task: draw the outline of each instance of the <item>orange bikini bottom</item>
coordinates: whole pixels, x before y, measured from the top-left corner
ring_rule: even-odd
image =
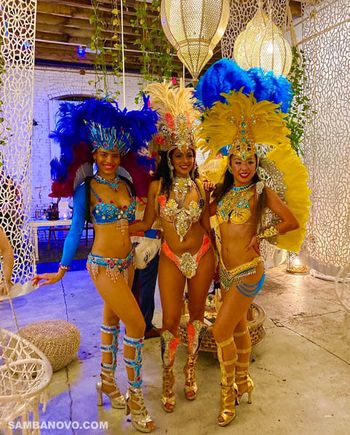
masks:
[[[196,275],[197,269],[201,259],[207,252],[211,246],[211,242],[209,237],[205,234],[203,237],[202,244],[197,253],[193,255],[188,252],[181,254],[181,256],[177,256],[171,249],[165,240],[162,244],[161,251],[171,260],[172,260],[184,276],[189,279],[194,277]]]

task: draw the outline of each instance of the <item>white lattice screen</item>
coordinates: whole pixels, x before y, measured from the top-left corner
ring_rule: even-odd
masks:
[[[350,95],[350,82],[349,78],[350,62],[350,9],[348,0],[325,0],[316,5],[304,8],[303,37],[303,49],[309,61],[307,71],[309,87],[308,92],[317,114],[312,123],[307,129],[304,142],[305,160],[309,169],[312,194],[312,202],[306,250],[311,266],[316,270],[326,275],[335,275],[339,267],[350,264],[350,127],[349,119],[350,115],[349,99]]]
[[[31,204],[31,135],[33,116],[34,49],[35,37],[36,0],[1,0],[0,19],[1,55],[5,62],[6,73],[2,75],[3,86],[0,92],[0,97],[4,103],[3,110],[4,124],[9,130],[8,142],[1,148],[3,165],[0,169],[0,224],[8,235],[15,251],[14,280],[24,282],[32,275],[35,262],[29,220]]]

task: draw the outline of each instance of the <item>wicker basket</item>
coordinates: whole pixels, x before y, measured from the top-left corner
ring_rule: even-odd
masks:
[[[265,335],[265,330],[263,324],[266,318],[266,315],[264,311],[260,306],[256,304],[252,304],[248,313],[248,326],[253,346],[261,342]],[[217,349],[215,340],[212,333],[212,329],[210,326],[201,344],[200,350],[203,351],[216,353]],[[187,343],[187,323],[189,318],[188,314],[184,314],[181,319],[179,330],[179,336],[183,343]],[[205,316],[206,320],[213,324],[216,317],[216,313],[211,310],[210,311],[206,311]]]
[[[59,370],[69,364],[75,356],[79,348],[80,342],[80,332],[76,326],[64,320],[49,320],[30,324],[20,330],[19,334],[33,344],[44,353],[50,362],[54,372]]]

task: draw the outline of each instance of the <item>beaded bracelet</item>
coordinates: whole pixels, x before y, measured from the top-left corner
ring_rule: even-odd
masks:
[[[61,270],[65,272],[69,270],[70,268],[69,266],[65,266],[61,264],[59,264],[59,270]]]
[[[258,242],[259,241],[263,239],[269,239],[274,237],[278,235],[279,233],[278,229],[274,226],[271,226],[265,229],[257,235]]]

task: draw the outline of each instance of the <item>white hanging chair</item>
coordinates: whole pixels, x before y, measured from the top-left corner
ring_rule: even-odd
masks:
[[[52,377],[52,368],[47,358],[41,351],[28,341],[19,335],[2,328],[0,328],[0,433],[12,434],[14,429],[21,427],[24,434],[40,434],[39,419],[39,404],[42,403],[45,411],[46,397],[46,389]],[[9,296],[9,300],[17,331],[19,330],[17,321],[11,298]],[[10,295],[8,288],[7,293]]]

